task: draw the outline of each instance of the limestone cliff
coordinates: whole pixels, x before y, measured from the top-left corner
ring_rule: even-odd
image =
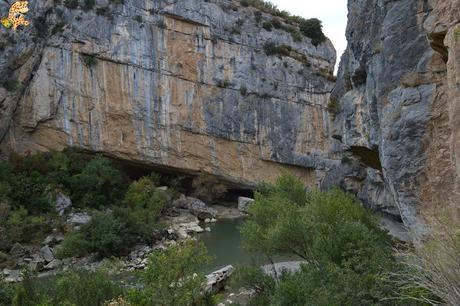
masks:
[[[238,1],[170,0],[157,1],[139,0],[112,1],[98,0],[93,7],[84,7],[92,1],[31,1],[31,26],[15,33],[1,29],[0,69],[4,84],[10,89],[0,88],[0,134],[2,153],[60,149],[72,146],[106,154],[120,159],[194,173],[200,171],[214,174],[239,183],[252,184],[261,180],[272,180],[284,169],[293,170],[311,184],[316,184],[329,155],[330,137],[329,116],[325,109],[333,86],[332,73],[335,61],[335,51],[329,40],[315,47],[307,37],[295,40],[291,34],[279,28],[267,28],[263,23],[278,18],[249,7],[242,7]],[[266,52],[267,41],[289,52],[282,55]],[[0,5],[3,12],[7,6]]]
[[[405,224],[418,235],[423,234],[427,219],[442,207],[459,205],[459,196],[460,100],[460,0],[349,0],[349,21],[347,31],[348,47],[341,61],[337,84],[332,97],[338,99],[341,110],[334,120],[333,137],[343,145],[343,149],[368,167],[360,167],[355,164],[345,165],[331,172],[327,184],[339,184],[356,193],[370,205],[396,217],[400,215]]]

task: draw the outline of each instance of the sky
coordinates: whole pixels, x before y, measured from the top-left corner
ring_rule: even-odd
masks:
[[[347,44],[345,36],[345,33],[347,21],[347,0],[269,0],[273,3],[278,6],[279,9],[288,11],[292,14],[307,18],[319,18],[323,23],[323,30],[327,37],[331,39],[337,52],[337,66],[342,54],[346,48]]]

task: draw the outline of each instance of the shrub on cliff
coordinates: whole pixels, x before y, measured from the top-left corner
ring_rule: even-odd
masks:
[[[267,41],[264,45],[264,50],[266,54],[266,55],[271,56],[269,55],[289,56],[290,56],[292,49],[290,46],[282,44],[283,45],[277,45],[276,43],[269,41]]]
[[[316,18],[312,18],[312,19],[303,20],[301,21],[299,26],[301,33],[308,37],[312,39],[312,44],[316,46],[318,45],[326,40],[326,36],[324,34],[322,30],[322,22]]]
[[[256,195],[255,202],[249,208],[250,218],[243,224],[242,231],[244,246],[250,251],[270,257],[277,255],[285,255],[296,256],[305,262],[299,272],[282,274],[273,290],[263,293],[269,305],[386,305],[411,305],[411,300],[400,301],[401,296],[396,296],[396,292],[400,291],[392,275],[402,267],[394,257],[391,242],[385,232],[379,228],[373,216],[352,197],[337,189],[324,192],[305,192],[303,185],[299,180],[290,175],[283,175],[274,186],[263,186]]]

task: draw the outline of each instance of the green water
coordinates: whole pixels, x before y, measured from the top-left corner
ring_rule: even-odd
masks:
[[[220,220],[214,224],[210,224],[211,232],[207,232],[199,235],[199,239],[203,241],[207,248],[209,255],[213,257],[213,260],[210,265],[206,268],[207,272],[211,272],[229,265],[237,266],[241,264],[250,264],[255,262],[256,258],[242,248],[242,238],[239,229],[243,222],[241,219],[234,219],[230,220]]]
[[[209,255],[213,258],[212,262],[204,269],[206,274],[212,272],[229,265],[237,266],[247,264],[251,264],[259,266],[271,263],[267,258],[253,255],[246,251],[242,247],[242,237],[239,229],[245,220],[239,219],[230,219],[228,220],[220,220],[214,224],[210,224],[211,232],[207,232],[198,235],[199,239],[203,241],[208,250]],[[298,257],[288,256],[274,256],[272,261],[278,262],[294,260],[298,260]]]

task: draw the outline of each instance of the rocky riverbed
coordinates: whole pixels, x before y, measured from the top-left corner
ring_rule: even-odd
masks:
[[[166,224],[166,228],[155,233],[158,241],[152,244],[137,244],[128,255],[116,258],[102,258],[96,254],[90,254],[81,258],[76,257],[61,259],[55,256],[64,238],[64,234],[55,229],[54,233],[46,237],[41,245],[23,245],[15,243],[9,252],[12,258],[9,268],[2,269],[0,277],[7,283],[19,282],[23,280],[25,271],[33,272],[38,277],[47,277],[69,269],[82,269],[90,271],[101,269],[109,270],[113,274],[129,273],[146,268],[149,256],[153,251],[166,248],[184,239],[194,239],[198,234],[211,231],[211,225],[219,220],[241,218],[245,216],[245,209],[241,205],[241,201],[250,202],[249,198],[240,198],[240,210],[235,202],[233,206],[208,205],[199,199],[182,194],[176,200],[172,201],[172,206],[163,220]],[[61,193],[56,200],[56,210],[66,221],[65,227],[76,230],[91,220],[91,212],[74,210],[70,199]],[[208,288],[213,290],[222,289],[226,280],[235,269],[230,265],[208,275]]]

